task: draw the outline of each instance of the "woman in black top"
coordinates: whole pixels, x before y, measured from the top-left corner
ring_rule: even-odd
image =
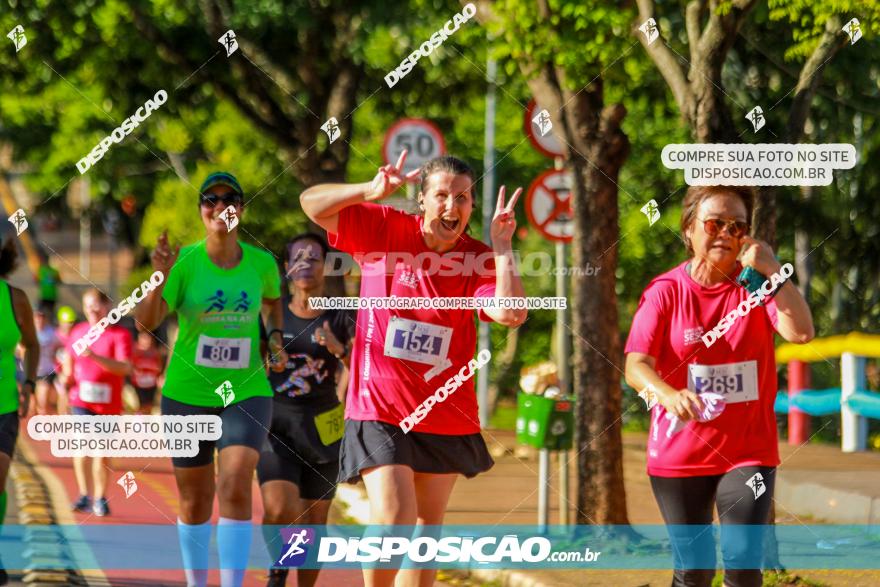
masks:
[[[275,393],[271,429],[260,458],[257,470],[264,506],[264,533],[269,553],[279,567],[290,563],[289,551],[299,550],[288,546],[290,536],[282,536],[277,526],[326,524],[331,501],[335,493],[339,462],[339,451],[343,428],[343,405],[336,394],[338,376],[348,363],[355,322],[354,312],[313,310],[309,306],[309,298],[322,296],[324,287],[324,265],[327,249],[325,240],[316,234],[306,233],[295,237],[287,244],[285,265],[289,292],[282,300],[284,319],[282,336],[289,360],[283,372],[269,372],[269,379]],[[310,587],[316,583],[319,569],[298,569],[298,586]],[[287,568],[272,568],[267,586],[278,587],[286,584]]]

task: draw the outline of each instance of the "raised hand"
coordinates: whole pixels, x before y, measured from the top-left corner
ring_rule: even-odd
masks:
[[[315,340],[318,344],[326,347],[332,354],[337,355],[341,354],[344,350],[344,346],[334,335],[330,327],[329,321],[325,320],[322,327],[316,328],[314,332]]]
[[[748,236],[743,236],[741,240],[742,242],[741,256],[740,261],[744,267],[751,267],[763,275],[767,277],[779,271],[781,265],[776,258],[772,249],[768,243]]]
[[[403,174],[404,163],[407,155],[407,150],[403,150],[396,164],[380,167],[371,184],[370,190],[365,196],[365,201],[373,201],[380,200],[388,196],[407,181],[413,179],[419,175],[421,169],[417,169],[407,174]]]
[[[505,186],[502,185],[499,190],[495,213],[490,228],[490,237],[493,244],[504,245],[510,245],[516,226],[514,208],[520,195],[522,192],[522,188],[518,188],[510,199],[508,204],[505,207]]]
[[[157,245],[151,255],[151,263],[154,270],[162,271],[167,277],[178,256],[180,249],[180,245],[173,249],[168,242],[167,231],[163,231],[157,241]]]

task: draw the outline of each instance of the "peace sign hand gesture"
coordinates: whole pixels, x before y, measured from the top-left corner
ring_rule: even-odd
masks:
[[[372,181],[370,189],[364,196],[365,201],[373,201],[380,200],[388,196],[404,183],[418,176],[420,169],[417,169],[407,174],[403,174],[404,161],[407,155],[407,150],[403,150],[396,164],[380,167],[376,175]]]
[[[496,250],[500,248],[509,248],[516,228],[516,224],[514,208],[520,195],[522,192],[522,188],[517,188],[506,207],[505,204],[505,186],[502,185],[499,190],[496,208],[490,229],[490,236],[493,246]]]

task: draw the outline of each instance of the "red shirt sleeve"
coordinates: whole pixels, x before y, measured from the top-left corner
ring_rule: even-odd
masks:
[[[395,209],[390,207],[369,203],[363,203],[344,208],[339,213],[337,233],[328,233],[328,243],[333,247],[357,257],[358,253],[388,250],[389,213]]]
[[[471,296],[476,297],[491,298],[496,296],[496,276],[494,258],[488,260],[484,265],[478,263],[477,276],[474,282],[474,289]],[[482,308],[478,312],[479,320],[486,322],[491,322],[492,320]]]
[[[655,360],[659,359],[661,345],[666,336],[666,330],[670,322],[664,297],[658,284],[651,284],[643,293],[637,310],[634,316],[631,328],[625,349],[625,353],[636,352],[652,356]]]

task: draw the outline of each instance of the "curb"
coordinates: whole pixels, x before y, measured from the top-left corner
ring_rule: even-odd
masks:
[[[19,523],[28,527],[25,532],[26,549],[23,554],[32,562],[24,569],[23,583],[30,585],[62,585],[85,586],[107,584],[104,574],[99,571],[83,571],[75,568],[68,548],[62,544],[65,540],[58,531],[46,526],[57,524],[76,524],[75,520],[67,510],[68,504],[64,501],[66,493],[60,484],[43,465],[39,464],[30,446],[24,438],[18,438],[15,456],[11,463],[9,476],[12,480],[18,506]],[[72,561],[68,569],[51,568],[40,564],[56,562],[60,560]]]
[[[556,587],[550,583],[543,582],[527,571],[513,569],[509,570],[503,569],[485,569],[474,568],[461,570],[467,572],[469,577],[482,581],[500,583],[501,587]],[[335,499],[345,507],[345,514],[353,519],[358,523],[365,525],[369,524],[369,502],[365,489],[362,484],[338,484]]]

